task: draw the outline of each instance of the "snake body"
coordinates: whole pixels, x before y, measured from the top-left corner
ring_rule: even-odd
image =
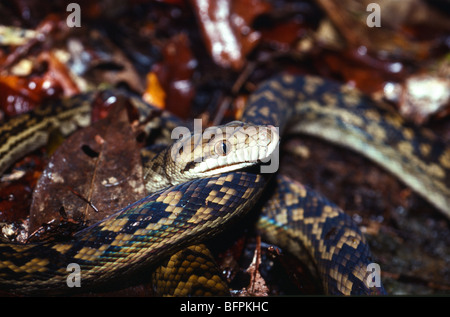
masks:
[[[269,181],[267,175],[238,171],[188,181],[156,192],[100,222],[78,233],[71,241],[22,245],[6,242],[0,242],[0,288],[18,292],[34,292],[42,290],[67,290],[67,263],[80,264],[84,286],[91,286],[148,265],[156,264],[176,251],[221,231],[223,225],[249,209],[258,199]],[[316,77],[283,75],[266,81],[251,97],[242,120],[252,124],[278,127],[281,132],[300,132],[316,135],[359,152],[374,160],[393,173],[448,215],[450,203],[449,175],[450,163],[450,148],[427,132],[408,125],[390,110],[377,108],[370,100],[354,90]],[[372,260],[363,236],[355,224],[343,212],[311,190],[278,177],[278,190],[264,208],[258,226],[266,237],[294,252],[305,247],[315,260],[317,270],[324,281],[325,288],[328,292],[337,294],[384,293],[382,286],[371,288],[367,281],[367,266]],[[58,108],[59,113],[53,113],[51,109],[39,122],[47,120],[38,127],[31,122],[33,114],[8,123],[0,131],[0,138],[5,145],[0,148],[0,167],[4,170],[11,160],[17,158],[25,146],[27,133],[31,135],[33,127],[40,131],[60,126],[60,119],[78,115],[77,124],[87,111],[85,102],[79,102],[78,106]]]

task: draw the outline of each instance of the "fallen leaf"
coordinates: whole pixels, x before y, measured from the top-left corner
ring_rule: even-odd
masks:
[[[427,121],[433,115],[440,112],[443,113],[446,107],[447,109],[444,113],[448,114],[448,107],[450,104],[450,78],[434,76],[431,74],[421,74],[407,78],[403,87],[399,105],[401,115],[419,125]]]
[[[276,24],[270,28],[261,30],[262,40],[278,50],[279,51],[288,51],[306,32],[306,28],[301,21],[292,20],[288,20],[283,23]]]
[[[124,98],[119,96],[115,104],[111,109],[107,118],[99,121],[87,128],[77,131],[62,144],[54,154],[39,180],[33,195],[33,201],[30,214],[30,233],[34,232],[44,224],[50,224],[57,225],[61,219],[61,210],[66,214],[66,218],[81,222],[88,225],[98,221],[144,196],[141,160],[136,139],[129,122]]]
[[[161,109],[165,109],[165,101],[166,95],[163,88],[162,88],[157,76],[154,72],[150,72],[147,76],[147,85],[144,95],[143,93],[143,98],[146,102],[155,106]]]
[[[190,48],[190,42],[188,36],[184,33],[180,33],[170,38],[168,42],[164,45],[162,52],[163,57],[161,62],[153,65],[152,70],[149,76],[154,73],[156,77],[150,77],[150,79],[156,79],[165,94],[164,99],[165,109],[171,112],[181,118],[186,118],[190,115],[192,101],[195,95],[195,88],[192,82],[194,71],[198,64]],[[160,88],[153,86],[154,94]],[[148,85],[152,85],[151,80]]]
[[[261,240],[259,236],[257,238],[257,244],[255,249],[254,256],[252,262],[247,269],[247,272],[250,276],[250,281],[249,285],[245,291],[241,293],[241,296],[268,296],[269,290],[267,285],[264,279],[261,275],[259,271],[259,266],[261,262]]]
[[[88,44],[82,47],[86,52],[90,52],[90,59],[86,66],[89,68],[86,77],[90,78],[93,82],[99,83],[106,82],[114,86],[125,83],[133,90],[142,94],[145,88],[133,64],[121,49],[112,41],[107,37],[103,36],[100,32],[93,30],[90,34]]]
[[[410,40],[410,34],[404,31],[411,25],[416,25],[423,28],[427,25],[431,27],[434,23],[442,27],[448,31],[450,26],[446,17],[436,10],[432,10],[431,6],[427,5],[424,1],[383,1],[378,4],[380,14],[380,27],[369,27],[367,22],[372,12],[367,6],[374,1],[364,0],[365,1],[348,0],[342,1],[330,0],[317,0],[318,5],[321,6],[329,18],[337,28],[346,41],[349,46],[354,48],[365,47],[369,53],[375,56],[379,56],[395,58],[401,57],[407,59],[423,59],[430,56],[432,42],[442,35],[437,32],[431,32],[422,40]],[[421,12],[427,12],[425,15]]]
[[[245,64],[246,55],[251,52],[258,43],[261,37],[260,33],[253,30],[251,26],[255,17],[259,15],[270,11],[271,5],[266,2],[253,0],[237,1],[230,0],[206,1],[192,0],[191,2],[197,17],[202,33],[205,42],[211,56],[218,65],[235,70],[240,70]]]
[[[0,76],[0,107],[5,113],[8,118],[31,110],[40,104],[51,99],[55,99],[62,94],[62,87],[54,80],[49,81],[46,73],[42,77],[34,76],[31,78],[27,78],[11,75]]]
[[[62,88],[65,96],[71,96],[80,93],[80,90],[75,81],[72,79],[71,74],[67,66],[62,61],[58,59],[55,53],[50,51],[51,52],[42,52],[38,57],[38,62],[46,62],[48,65],[48,70],[46,73],[46,78],[45,79],[49,82],[55,82],[59,84]]]
[[[49,36],[56,30],[63,31],[63,32],[67,30],[66,24],[60,18],[57,14],[50,14],[36,27],[35,32],[37,36],[29,40],[24,44],[20,46],[14,47],[13,51],[9,54],[5,60],[0,66],[0,71],[6,70],[16,63],[22,58],[26,55],[28,55],[33,47],[43,44],[41,43],[52,36]]]

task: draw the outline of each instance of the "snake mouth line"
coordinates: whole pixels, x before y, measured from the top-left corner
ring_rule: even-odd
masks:
[[[222,172],[227,172],[231,170],[235,170],[241,168],[239,167],[243,166],[255,165],[262,162],[259,160],[254,161],[252,160],[248,160],[250,161],[245,161],[241,163],[238,163],[230,164],[226,166],[219,166],[208,169],[207,169],[203,172],[208,173],[212,173],[216,174],[218,170],[219,171]]]

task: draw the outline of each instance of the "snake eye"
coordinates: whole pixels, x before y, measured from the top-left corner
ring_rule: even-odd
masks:
[[[222,151],[225,156],[227,153],[227,146],[225,142],[223,142],[222,145]]]
[[[215,147],[215,150],[216,154],[223,156],[225,156],[229,153],[230,147],[227,143],[226,141],[222,142],[218,142]]]

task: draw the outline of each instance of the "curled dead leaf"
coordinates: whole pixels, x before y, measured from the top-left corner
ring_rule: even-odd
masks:
[[[257,236],[257,244],[255,250],[253,259],[246,271],[250,276],[250,281],[249,286],[239,295],[244,296],[268,296],[269,292],[269,289],[264,279],[259,271],[259,266],[261,262],[261,240],[260,236]]]

